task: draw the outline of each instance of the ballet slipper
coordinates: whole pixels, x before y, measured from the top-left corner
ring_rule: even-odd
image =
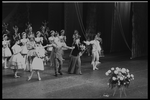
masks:
[[[19,78],[21,77],[16,75],[15,78]]]
[[[99,70],[97,67],[94,69]]]
[[[28,77],[28,81],[32,80],[31,79],[31,77]]]
[[[39,76],[38,80],[41,81],[41,78]]]

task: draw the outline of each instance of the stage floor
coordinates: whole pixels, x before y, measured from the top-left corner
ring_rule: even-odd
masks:
[[[105,57],[100,58],[101,64],[98,65],[99,70],[95,70],[95,71],[92,70],[91,61],[91,57],[85,55],[81,57],[82,63],[82,71],[83,75],[79,75],[67,74],[67,70],[69,65],[69,61],[70,59],[67,53],[66,52],[64,64],[62,70],[63,74],[62,76],[60,75],[57,77],[54,76],[54,71],[52,67],[46,66],[44,71],[40,73],[41,75],[42,80],[38,82],[37,76],[35,73],[30,81],[27,81],[27,77],[29,76],[29,72],[25,72],[22,70],[19,71],[19,75],[22,77],[14,79],[13,75],[13,71],[9,69],[3,69],[2,72],[2,98],[120,98],[119,95],[119,91],[117,91],[115,96],[112,96],[113,90],[109,89],[108,91],[108,87],[107,83],[108,81],[108,77],[104,73],[112,67],[116,67],[127,68],[130,70],[130,73],[134,74],[135,79],[132,81],[129,87],[126,91],[127,95],[126,97],[123,94],[123,97],[121,98],[148,98],[148,59],[145,57],[138,58],[134,59],[131,60],[129,55],[125,53],[111,54],[106,54]],[[110,95],[109,97],[103,97],[104,92]]]

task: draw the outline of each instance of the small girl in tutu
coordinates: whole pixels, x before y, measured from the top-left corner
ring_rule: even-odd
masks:
[[[41,32],[39,31],[37,31],[36,36],[38,37],[35,38],[36,46],[37,47],[38,47],[40,54],[43,59],[44,62],[45,53],[46,53],[44,48],[43,47],[42,42],[43,44],[43,37],[41,37]],[[46,65],[46,62],[45,63]]]
[[[32,68],[31,67],[32,62],[34,58],[36,55],[36,51],[35,50],[36,46],[34,34],[30,34],[29,37],[29,41],[27,43],[27,49],[29,50],[27,54],[27,62],[26,71],[31,71]]]
[[[8,56],[9,58],[12,54],[9,47],[10,47],[10,40],[7,40],[8,38],[7,34],[4,34],[3,37],[2,46],[3,44],[2,51],[2,57],[4,65],[4,68],[8,68],[7,66],[7,62]]]
[[[22,43],[22,47],[21,45],[22,49],[21,53],[24,59],[24,61],[25,63],[27,58],[26,57],[28,52],[27,45],[26,45],[29,40],[26,38],[26,33],[24,32],[22,32],[22,38],[20,42]]]
[[[42,56],[44,55],[41,55],[40,51],[41,53],[40,49],[41,51],[41,47],[36,47],[36,57],[34,58],[32,63],[31,66],[32,69],[31,74],[28,78],[28,81],[31,80],[32,77],[34,72],[36,71],[36,72],[38,76],[38,80],[40,81],[41,79],[39,71],[40,71],[44,70],[44,66]]]
[[[16,37],[15,39],[15,43],[12,47],[13,54],[10,59],[9,61],[9,65],[12,70],[13,68],[14,73],[14,77],[16,78],[21,77],[17,75],[17,70],[20,69],[24,69],[25,67],[25,65],[23,57],[21,54],[22,49],[19,45],[20,42],[19,37]]]
[[[66,41],[65,30],[61,30],[60,33],[61,31],[61,35],[59,37],[62,43],[65,43]],[[68,50],[66,48],[62,48],[62,57],[64,54],[64,50]],[[65,60],[64,58],[63,60]]]

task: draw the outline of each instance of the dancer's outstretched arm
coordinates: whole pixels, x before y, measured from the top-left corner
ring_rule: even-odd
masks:
[[[73,47],[67,46],[64,42],[63,47],[69,49],[74,49],[76,47]]]
[[[82,41],[87,45],[93,44],[93,41]]]

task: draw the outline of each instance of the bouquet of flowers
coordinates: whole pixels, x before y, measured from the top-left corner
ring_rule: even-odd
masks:
[[[107,75],[105,76],[110,76],[109,81],[109,83],[108,84],[111,89],[115,87],[122,87],[120,86],[128,87],[130,83],[131,80],[134,80],[134,75],[129,73],[129,70],[128,69],[116,67],[117,68],[112,68],[105,73]]]
[[[80,47],[83,52],[86,48],[85,47],[85,46],[86,45],[81,44]]]

